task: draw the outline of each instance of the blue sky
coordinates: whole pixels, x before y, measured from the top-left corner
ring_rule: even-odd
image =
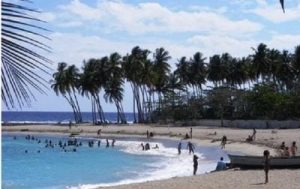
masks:
[[[286,0],[286,14],[283,14],[278,0],[174,0],[160,1],[116,0],[112,1],[104,0],[33,0],[34,4],[28,4],[42,11],[37,17],[48,22],[45,26],[53,31],[47,34],[52,40],[48,43],[54,51],[50,54],[45,54],[55,63],[51,66],[56,69],[57,63],[63,61],[81,67],[83,60],[105,56],[116,51],[124,55],[137,45],[152,51],[159,47],[163,47],[169,51],[172,58],[169,64],[174,65],[181,56],[191,57],[195,52],[200,51],[207,57],[219,53],[228,52],[234,56],[243,56],[253,53],[250,47],[255,47],[262,42],[273,48],[293,50],[295,46],[300,44],[300,0]],[[22,109],[32,111],[72,111],[63,97],[57,97],[50,89],[47,96],[36,94],[37,101],[32,103],[32,107]],[[124,104],[125,111],[132,112],[132,98],[130,86],[126,85]],[[90,102],[86,99],[80,99],[82,111],[90,111]],[[104,98],[102,102],[105,111],[115,111],[114,105],[105,103]]]

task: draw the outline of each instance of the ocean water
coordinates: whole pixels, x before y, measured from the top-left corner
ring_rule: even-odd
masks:
[[[36,123],[55,124],[59,122],[62,123],[68,123],[71,119],[74,123],[74,117],[72,112],[37,112],[31,111],[33,112],[11,111],[2,111],[1,114],[2,114],[1,119],[2,123]],[[105,119],[109,122],[113,123],[117,122],[117,113],[113,112],[106,112],[105,115]],[[91,112],[82,112],[83,121],[86,122],[92,122],[92,116]],[[125,113],[126,118],[128,122],[129,123],[133,123],[134,119],[134,114],[132,113]]]
[[[186,149],[182,150],[182,155],[178,156],[176,147],[178,142],[163,139],[147,141],[153,148],[157,143],[160,149],[152,149],[148,151],[142,151],[140,147],[141,142],[146,142],[138,138],[124,139],[117,139],[115,147],[105,148],[105,139],[81,138],[77,138],[78,141],[82,142],[82,146],[76,148],[76,152],[72,152],[73,148],[67,147],[68,151],[66,152],[56,145],[52,148],[45,148],[45,139],[51,140],[53,144],[57,144],[60,140],[64,143],[69,139],[66,137],[35,135],[35,140],[26,140],[24,135],[14,135],[10,133],[2,133],[2,188],[9,189],[27,188],[56,189],[68,188],[81,189],[87,189],[96,187],[149,181],[169,178],[177,176],[188,176],[192,174],[192,155],[189,155]],[[220,156],[226,157],[223,151],[218,148],[196,147],[196,153],[200,158],[198,174],[211,171],[215,168],[216,162]],[[93,148],[88,146],[88,140],[101,140],[101,144],[99,148],[96,142]],[[183,148],[187,144],[183,143]]]

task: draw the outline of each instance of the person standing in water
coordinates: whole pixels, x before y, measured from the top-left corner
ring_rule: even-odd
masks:
[[[116,141],[114,138],[112,141],[112,147],[116,146],[114,145]]]
[[[178,155],[182,154],[181,153],[181,150],[182,146],[181,142],[179,142],[178,147]]]
[[[190,137],[192,140],[192,128],[190,128]]]
[[[193,169],[194,167],[193,171],[193,175],[196,175],[198,167],[198,157],[199,156],[195,155],[193,157]]]
[[[108,149],[109,146],[109,142],[107,138],[106,140],[106,146]]]
[[[188,142],[187,146],[189,150],[189,154],[193,153],[194,155],[194,148],[195,148],[193,144],[190,142]]]
[[[268,174],[270,167],[270,152],[267,150],[266,149],[263,153],[264,157],[264,164],[265,180],[265,184],[269,183],[268,182]]]

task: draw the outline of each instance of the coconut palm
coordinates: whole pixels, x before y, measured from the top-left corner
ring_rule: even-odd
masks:
[[[2,79],[1,94],[2,100],[7,108],[16,108],[16,104],[21,108],[26,105],[30,106],[31,102],[34,97],[32,91],[35,90],[45,95],[45,89],[47,89],[47,81],[40,75],[43,72],[49,75],[50,68],[48,66],[51,61],[37,52],[37,51],[41,50],[45,52],[50,52],[51,48],[40,41],[44,39],[50,39],[41,33],[47,30],[39,26],[43,21],[40,20],[29,15],[32,13],[38,13],[38,11],[21,5],[21,2],[26,2],[26,0],[18,2],[18,4],[13,2],[3,0],[1,3],[2,16],[1,44],[1,81]]]
[[[112,53],[109,58],[108,65],[109,69],[108,70],[108,77],[104,86],[105,94],[104,96],[107,102],[108,100],[110,103],[114,102],[116,106],[117,110],[117,123],[121,122],[122,124],[127,123],[122,104],[124,88],[123,90],[124,81],[123,76],[123,71],[121,67],[121,56],[117,53]]]
[[[155,89],[158,94],[159,104],[159,110],[161,109],[162,95],[162,94],[164,91],[166,85],[167,85],[169,78],[170,68],[170,64],[169,66],[168,61],[171,57],[170,55],[169,57],[169,52],[165,50],[165,49],[161,47],[156,49],[154,54],[153,55],[153,65],[154,79],[154,83]]]
[[[92,110],[93,120],[93,124],[98,123],[102,124],[105,123],[105,118],[103,110],[100,102],[100,98],[99,96],[100,92],[104,85],[104,82],[106,77],[105,73],[107,73],[105,68],[104,67],[105,61],[109,60],[107,59],[109,58],[105,57],[100,60],[98,59],[91,59],[86,62],[84,62],[84,64],[82,68],[83,72],[80,76],[79,85],[79,89],[81,93],[81,94],[86,96],[91,100]]]
[[[77,99],[76,94],[76,90],[78,78],[79,77],[78,70],[74,65],[68,67],[66,62],[62,62],[58,64],[57,70],[58,71],[53,74],[53,80],[49,81],[53,84],[51,86],[57,95],[62,95],[68,102],[72,108],[75,122],[78,123],[82,122],[82,118],[79,105]]]
[[[137,46],[132,49],[131,54],[126,55],[123,59],[123,62],[122,67],[124,70],[125,77],[130,84],[132,89],[133,95],[133,104],[134,122],[145,122],[144,102],[142,98],[143,98],[143,92],[142,85],[146,85],[146,81],[144,81],[145,65],[148,64],[149,60],[148,61],[148,56],[150,52],[146,49],[141,49],[141,48]],[[135,108],[137,108],[138,118],[136,118],[136,112]]]
[[[202,53],[200,52],[196,52],[193,56],[190,61],[190,69],[189,73],[190,81],[193,86],[195,86],[197,92],[197,96],[199,93],[199,89],[202,97],[202,85],[206,83],[206,76],[207,72],[205,60],[207,59],[205,58],[204,58]]]
[[[190,66],[189,62],[188,62],[186,57],[181,57],[178,61],[178,63],[176,65],[177,68],[174,73],[176,74],[174,75],[177,75],[180,80],[181,83],[187,87],[188,87],[189,84],[190,86],[190,77],[189,79],[190,72],[189,74],[190,70]]]
[[[210,57],[210,61],[208,65],[208,74],[207,79],[211,81],[217,86],[223,85],[226,80],[226,78],[228,74],[228,65],[229,65],[231,60],[231,56],[227,53],[225,53],[221,55],[223,56],[217,55],[212,55],[214,56]]]
[[[270,81],[271,65],[270,60],[268,56],[269,54],[269,50],[265,44],[262,43],[258,45],[257,49],[252,48],[255,52],[256,53],[252,55],[253,67],[254,70],[256,74],[257,84],[260,77],[262,80],[262,82],[266,82],[266,80]]]

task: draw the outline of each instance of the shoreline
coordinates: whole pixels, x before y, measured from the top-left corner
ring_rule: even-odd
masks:
[[[288,188],[300,188],[300,182],[297,186],[296,180],[300,180],[300,170],[272,170],[270,174],[270,180],[276,180],[275,184],[262,185],[258,183],[254,185],[248,182],[250,178],[263,180],[263,170],[235,171],[231,169],[226,171],[203,174],[195,176],[181,177],[174,177],[169,179],[149,181],[145,182],[113,186],[104,188],[122,189],[137,188],[145,189],[152,188],[159,188],[162,186],[167,189],[197,188],[218,188],[218,184],[224,188],[235,188],[235,184],[242,184],[244,188],[280,188],[279,185],[286,186],[279,183],[272,175],[289,180]],[[257,130],[256,141],[252,143],[247,143],[243,140],[253,131],[249,129],[243,129],[195,126],[197,127],[193,127],[193,139],[189,139],[197,145],[210,147],[211,146],[220,146],[220,139],[223,135],[227,135],[228,141],[224,152],[240,152],[249,155],[262,155],[263,150],[267,149],[270,150],[272,156],[276,156],[277,152],[275,148],[284,140],[288,146],[294,139],[299,145],[300,141],[300,129],[289,129]],[[146,134],[147,130],[154,133],[154,138],[159,139],[167,139],[177,141],[183,138],[184,134],[189,132],[190,127],[167,127],[152,125],[136,125],[117,126],[113,125],[105,126],[92,126],[84,125],[72,126],[71,131],[68,126],[31,125],[21,126],[2,126],[2,132],[5,133],[40,134],[63,135],[67,136],[71,133],[77,133],[81,136],[93,137],[97,137],[97,131],[101,128],[101,138],[106,137],[132,137],[146,139]],[[234,181],[223,180],[223,177],[235,179]],[[216,131],[217,135],[211,135]]]

